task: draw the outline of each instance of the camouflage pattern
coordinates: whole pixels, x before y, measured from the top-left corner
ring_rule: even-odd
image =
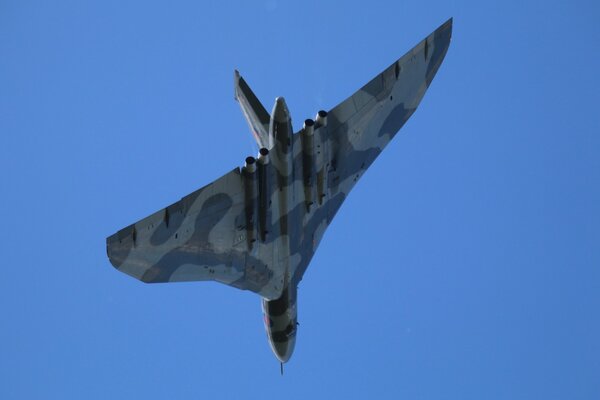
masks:
[[[283,98],[277,98],[270,117],[241,76],[235,71],[235,96],[261,149],[257,158],[247,157],[244,168],[236,168],[210,184],[107,238],[107,250],[110,261],[115,268],[146,283],[213,280],[241,289],[253,291],[262,297],[265,324],[272,349],[281,362],[286,362],[293,351],[297,329],[297,288],[328,226],[355,184],[417,108],[444,58],[450,42],[453,20],[449,20],[351,96],[328,112],[320,111],[314,121],[306,120],[302,129],[294,134],[288,109]]]

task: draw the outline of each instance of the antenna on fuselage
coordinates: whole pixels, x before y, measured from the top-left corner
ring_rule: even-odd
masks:
[[[283,362],[280,362],[280,372],[283,377]]]

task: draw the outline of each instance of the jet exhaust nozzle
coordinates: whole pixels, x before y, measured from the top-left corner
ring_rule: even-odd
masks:
[[[304,121],[303,130],[303,134],[307,136],[312,136],[314,133],[314,128],[315,122],[311,119],[307,119]]]
[[[247,157],[245,161],[245,168],[248,173],[253,174],[256,170],[256,160],[254,157],[250,156],[251,157]]]
[[[259,151],[258,157],[258,161],[261,165],[265,165],[269,163],[269,150],[265,148],[261,148]]]
[[[319,110],[316,117],[316,123],[319,127],[321,126],[325,127],[327,124],[327,117],[328,113],[326,111],[322,110]]]

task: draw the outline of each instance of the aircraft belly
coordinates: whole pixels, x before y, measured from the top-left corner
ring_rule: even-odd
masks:
[[[320,110],[314,120],[308,119],[298,133],[294,134],[288,108],[283,98],[278,97],[270,116],[243,78],[235,71],[235,96],[261,149],[257,158],[247,157],[245,167],[235,169],[169,206],[107,237],[107,251],[111,264],[121,271],[147,283],[214,280],[240,289],[253,291],[262,297],[267,331],[273,352],[282,363],[289,359],[295,346],[297,319],[296,290],[330,223],[356,183],[416,110],[445,56],[451,36],[452,20],[448,21],[348,98],[329,111]]]

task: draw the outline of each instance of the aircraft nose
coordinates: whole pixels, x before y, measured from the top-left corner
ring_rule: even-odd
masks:
[[[272,344],[272,349],[275,355],[280,362],[284,363],[288,361],[291,357],[294,350],[295,344],[295,337],[291,337],[287,338],[287,340],[279,342],[273,341]]]

